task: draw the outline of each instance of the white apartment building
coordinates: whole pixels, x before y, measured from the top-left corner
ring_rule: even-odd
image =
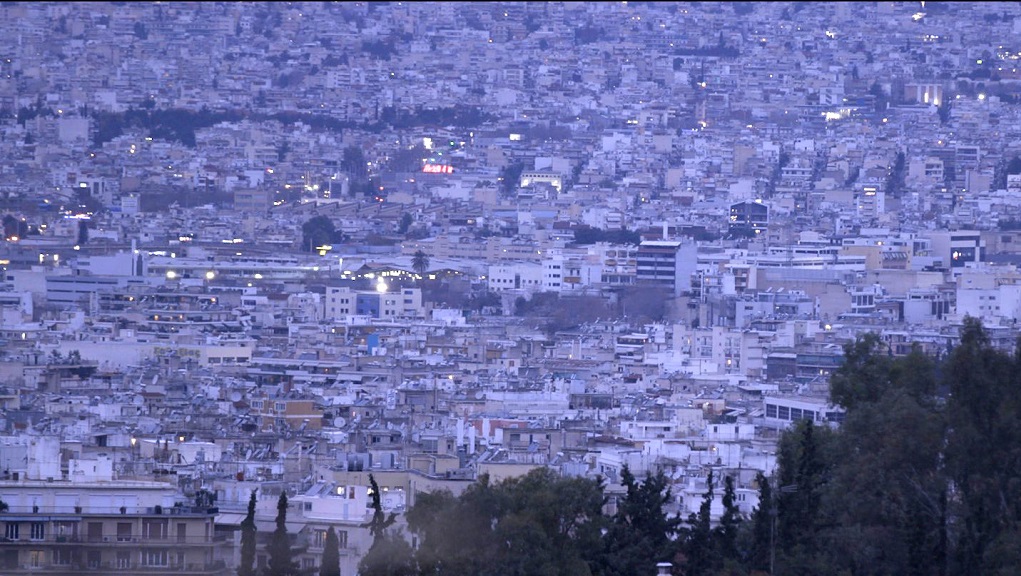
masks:
[[[413,317],[417,318],[424,317],[425,313],[422,301],[421,289],[415,288],[403,288],[391,291],[386,289],[384,284],[378,284],[384,288],[375,291],[363,290],[355,290],[348,287],[327,287],[325,296],[324,319],[341,321],[353,316],[365,316],[377,319],[392,319]]]

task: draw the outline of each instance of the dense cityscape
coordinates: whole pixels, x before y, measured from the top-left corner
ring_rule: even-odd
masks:
[[[826,574],[1012,574],[1021,561],[1021,397],[1017,392],[1021,270],[1021,4],[986,2],[4,2],[0,9],[0,490],[0,570],[3,574],[376,575],[449,574],[679,575]]]

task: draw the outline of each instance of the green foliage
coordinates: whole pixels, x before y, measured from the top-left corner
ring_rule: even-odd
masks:
[[[505,193],[510,193],[518,188],[520,176],[524,168],[524,163],[517,162],[504,167],[501,171],[500,177],[501,181],[501,190]]]
[[[599,242],[606,242],[616,244],[637,245],[642,241],[639,232],[622,229],[616,230],[606,230],[595,228],[588,226],[580,226],[574,229],[574,245],[584,245],[593,244]]]
[[[947,402],[948,428],[946,454],[946,468],[955,489],[951,512],[954,520],[955,552],[951,566],[958,570],[968,569],[981,574],[983,565],[1001,563],[994,553],[1005,542],[1016,538],[1017,527],[1021,524],[1021,504],[1016,496],[1021,485],[1021,380],[1021,342],[1013,356],[994,348],[979,321],[973,318],[966,318],[961,334],[961,343],[949,356],[944,373],[948,380],[949,398]]]
[[[288,502],[286,492],[282,492],[278,500],[277,508],[278,512],[275,521],[275,529],[266,548],[269,557],[265,576],[296,576],[300,573],[298,565],[294,558],[294,552],[291,547],[291,538],[286,529],[286,521]]]
[[[255,576],[256,536],[257,529],[255,524],[256,490],[252,489],[246,515],[241,524],[240,553],[240,564],[237,572],[238,576]]]
[[[312,252],[319,246],[331,244],[334,240],[336,236],[336,231],[335,226],[330,218],[324,215],[318,215],[311,218],[302,225],[302,250]]]
[[[817,568],[820,561],[820,542],[815,536],[820,522],[822,497],[829,476],[832,463],[829,458],[832,454],[831,446],[834,434],[829,429],[816,427],[810,419],[796,423],[780,440],[777,453],[779,472],[776,491],[777,513],[776,538],[777,566],[783,568],[782,572],[810,571]]]
[[[359,563],[358,574],[362,576],[415,576],[422,573],[416,567],[413,549],[399,533],[386,533],[374,544]]]
[[[458,499],[445,492],[421,495],[407,516],[409,528],[419,536],[420,544],[416,557],[421,573],[441,575],[477,574],[488,575],[589,575],[592,571],[592,552],[600,550],[600,530],[604,522],[601,512],[603,500],[601,482],[582,478],[560,478],[551,469],[539,468],[525,475],[493,484],[485,474]]]
[[[698,512],[690,514],[687,520],[688,526],[682,529],[683,538],[680,544],[681,557],[683,560],[682,567],[686,576],[705,576],[713,573],[714,569],[718,567],[722,559],[714,555],[710,512],[714,494],[714,474],[710,468],[706,481],[706,490]]]
[[[405,212],[402,217],[397,230],[398,234],[406,234],[414,221],[412,215],[409,213]]]
[[[748,553],[743,559],[750,572],[766,572],[770,570],[770,560],[774,542],[773,527],[773,521],[775,513],[772,488],[768,477],[759,471],[756,476],[756,482],[759,488],[759,502],[751,517],[750,531],[747,535],[748,545]]]
[[[894,357],[876,335],[864,335],[845,348],[845,363],[831,378],[831,399],[848,410],[840,430],[830,430],[802,422],[784,433],[779,444],[777,486],[770,494],[760,481],[762,502],[755,512],[748,567],[762,571],[769,499],[776,493],[776,572],[786,573],[949,575],[1016,573],[1021,506],[1014,496],[1021,483],[1021,342],[1013,355],[995,347],[978,320],[966,317],[958,345],[942,360],[925,356],[916,348],[906,356]]]
[[[619,501],[617,509],[603,538],[603,552],[600,558],[598,573],[607,574],[651,575],[656,573],[656,563],[672,560],[672,537],[677,534],[681,519],[666,517],[663,507],[671,498],[668,481],[662,471],[648,475],[640,485],[626,465],[621,471],[621,481],[626,490],[625,497]]]
[[[452,125],[463,128],[479,126],[496,118],[492,115],[485,112],[478,106],[463,104],[456,104],[452,107],[440,108],[425,108],[420,106],[410,110],[387,107],[383,108],[380,114],[380,121],[396,129],[403,129],[421,126],[443,127]]]

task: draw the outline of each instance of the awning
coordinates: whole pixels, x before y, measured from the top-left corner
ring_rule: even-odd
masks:
[[[221,513],[216,515],[214,522],[215,524],[230,525],[240,525],[241,523],[248,514],[232,513]]]

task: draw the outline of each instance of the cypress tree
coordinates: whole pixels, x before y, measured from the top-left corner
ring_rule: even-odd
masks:
[[[255,576],[256,530],[255,518],[256,496],[256,490],[253,489],[249,500],[247,514],[241,524],[240,565],[237,572],[239,576]]]
[[[323,553],[320,567],[319,576],[340,576],[339,540],[333,527],[331,525],[326,534]]]
[[[296,576],[299,568],[293,558],[293,552],[290,545],[290,536],[286,530],[286,518],[288,502],[286,492],[282,492],[278,501],[277,508],[276,526],[266,550],[269,554],[267,576]]]

